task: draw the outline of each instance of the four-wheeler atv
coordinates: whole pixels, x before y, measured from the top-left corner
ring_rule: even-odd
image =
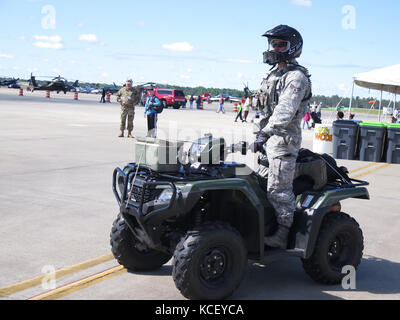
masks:
[[[300,150],[297,176],[294,182],[294,191],[297,198],[297,207],[286,250],[267,247],[263,238],[274,233],[277,227],[274,211],[266,196],[265,181],[244,164],[224,161],[230,152],[241,151],[244,155],[249,147],[244,142],[234,146],[226,146],[224,139],[207,136],[196,141],[184,152],[184,142],[170,142],[149,138],[137,139],[136,144],[135,163],[127,164],[124,169],[116,168],[113,174],[113,191],[120,207],[120,212],[112,227],[111,242],[112,251],[118,262],[129,270],[138,271],[152,270],[160,267],[173,257],[173,268],[172,275],[176,286],[185,297],[191,299],[223,299],[229,297],[241,284],[249,259],[264,265],[274,260],[289,257],[299,257],[307,274],[314,280],[323,284],[339,284],[345,275],[341,271],[345,265],[359,266],[363,252],[363,234],[357,222],[341,210],[340,201],[349,198],[369,199],[366,182],[349,178],[344,167],[338,168],[335,160],[327,155],[319,155],[305,149]]]

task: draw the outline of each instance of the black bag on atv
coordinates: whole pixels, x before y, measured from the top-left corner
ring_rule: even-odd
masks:
[[[299,150],[298,157],[296,161],[296,170],[293,183],[293,191],[296,196],[306,191],[314,190],[317,191],[322,189],[329,183],[333,183],[339,181],[345,182],[351,184],[351,180],[348,176],[348,170],[344,167],[338,167],[335,159],[327,154],[318,154],[303,148]],[[258,175],[258,180],[263,189],[267,192],[267,179],[266,179]],[[258,162],[267,167],[269,166],[269,162]]]
[[[331,156],[327,154],[318,154],[311,151],[303,148],[299,150],[299,154],[297,159],[296,172],[296,177],[306,177],[313,180],[314,184],[313,189],[318,190],[324,187],[328,183],[336,182],[338,180],[345,181],[350,183],[350,179],[348,176],[348,172],[347,168],[343,167],[338,167],[336,160]]]

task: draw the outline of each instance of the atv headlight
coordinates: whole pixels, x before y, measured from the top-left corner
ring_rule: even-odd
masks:
[[[158,198],[159,201],[166,202],[171,200],[173,195],[173,190],[171,189],[165,189],[160,195]]]

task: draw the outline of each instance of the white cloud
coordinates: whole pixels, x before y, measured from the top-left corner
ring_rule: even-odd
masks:
[[[20,70],[20,67],[16,66],[12,67],[13,70]]]
[[[303,6],[308,7],[312,6],[312,1],[310,0],[291,0],[293,1],[291,2],[297,6]]]
[[[11,55],[0,53],[0,58],[9,59],[13,59],[13,56]]]
[[[103,72],[101,75],[102,77],[106,78],[110,76],[107,72]]]
[[[62,71],[61,70],[57,68],[53,68],[52,71],[55,73],[62,73]]]
[[[25,36],[21,36],[20,35],[19,40],[24,41],[26,40],[26,37]]]
[[[57,35],[53,36],[41,35],[34,35],[34,39],[37,40],[33,45],[40,48],[49,49],[62,49],[63,47],[62,41],[62,37]]]
[[[93,34],[83,34],[79,36],[79,40],[82,41],[93,42],[97,42],[98,40],[97,35]]]
[[[228,62],[238,63],[247,64],[251,64],[255,62],[251,60],[238,59],[230,58],[225,60]]]
[[[52,42],[56,43],[60,43],[62,40],[63,39],[59,36],[58,35],[54,36],[39,35],[35,35],[34,38],[35,40]]]
[[[243,76],[244,76],[242,72],[239,72],[237,75],[238,80],[239,79],[243,78]]]
[[[191,79],[191,77],[187,75],[180,75],[180,78],[185,79]]]
[[[175,42],[177,43],[168,44],[164,44],[161,46],[165,49],[172,51],[178,51],[189,52],[194,50],[194,46],[186,42]]]
[[[59,43],[55,43],[39,41],[34,43],[34,46],[41,48],[50,49],[61,49],[63,48],[63,44]]]

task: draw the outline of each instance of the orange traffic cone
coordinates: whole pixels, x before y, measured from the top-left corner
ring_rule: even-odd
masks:
[[[110,93],[109,93],[107,93],[106,98],[106,102],[109,103],[112,101],[110,99],[111,95]]]
[[[19,91],[19,96],[23,96],[23,88],[20,88]]]
[[[46,90],[46,98],[49,99],[50,99],[50,90]]]
[[[236,113],[238,112],[238,108],[237,104],[234,104],[234,107],[233,112]]]
[[[74,95],[74,100],[78,100],[78,92],[75,92]]]

